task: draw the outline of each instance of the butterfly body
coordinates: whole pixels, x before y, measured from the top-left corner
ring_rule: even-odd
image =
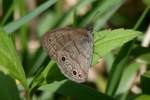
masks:
[[[92,51],[93,45],[92,36],[89,31],[83,29],[67,28],[63,28],[61,29],[57,29],[53,31],[49,32],[48,32],[44,35],[43,42],[44,49],[45,47],[48,52],[49,56],[54,60],[55,60],[62,73],[68,78],[71,80],[79,83],[87,81],[86,80],[88,75],[88,71],[91,63],[92,57]]]

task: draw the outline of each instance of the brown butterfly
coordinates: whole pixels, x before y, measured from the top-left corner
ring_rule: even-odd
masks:
[[[61,71],[65,76],[71,80],[79,83],[87,81],[86,80],[88,75],[88,71],[91,63],[92,57],[93,45],[92,34],[88,31],[84,29],[72,28],[60,28],[62,29],[57,29],[46,33],[43,38],[43,47],[47,50],[49,55],[57,64]]]

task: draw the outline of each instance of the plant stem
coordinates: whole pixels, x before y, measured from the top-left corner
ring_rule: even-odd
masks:
[[[133,29],[136,30],[137,30],[140,25],[144,19],[150,8],[149,5],[144,11],[138,20]]]

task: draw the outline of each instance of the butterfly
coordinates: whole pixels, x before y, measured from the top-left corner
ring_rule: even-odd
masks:
[[[78,82],[76,83],[81,83],[86,81],[88,76],[88,72],[91,64],[93,48],[93,39],[92,35],[90,31],[84,29],[74,28],[59,28],[61,29],[56,29],[49,32],[47,32],[44,34],[42,44],[48,53],[50,57],[51,58],[56,62],[61,72],[68,78],[73,81]]]

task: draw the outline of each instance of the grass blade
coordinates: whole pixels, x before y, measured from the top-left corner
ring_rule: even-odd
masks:
[[[43,4],[27,15],[18,20],[15,21],[8,24],[4,27],[4,30],[9,33],[16,31],[18,29],[23,25],[28,22],[33,18],[36,16],[37,16],[45,10],[47,9],[55,3],[56,3],[57,0],[49,0],[47,1]]]

